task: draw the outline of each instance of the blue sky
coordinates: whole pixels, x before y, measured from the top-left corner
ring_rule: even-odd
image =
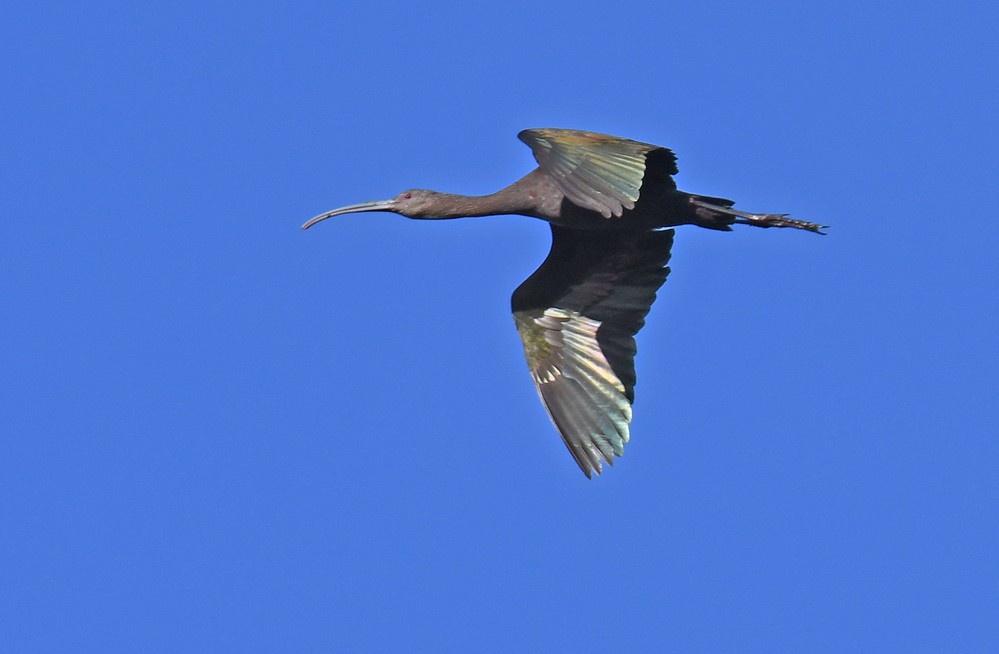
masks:
[[[466,5],[372,1],[211,7],[181,2],[16,5],[0,11],[0,206],[3,210],[0,334],[0,628],[5,651],[982,651],[999,648],[999,524],[996,283],[997,11],[974,3],[590,3],[504,2]],[[421,186],[462,193],[487,193],[520,178],[535,163],[515,133],[541,126],[584,128],[663,144],[679,154],[679,187],[831,225],[828,235],[744,228],[726,234],[684,227],[677,235],[670,276],[640,335],[633,439],[619,464],[591,482],[579,473],[536,399],[509,312],[509,295],[548,253],[548,227],[522,216],[425,223],[380,213],[340,217],[303,234],[298,225],[324,210]]]

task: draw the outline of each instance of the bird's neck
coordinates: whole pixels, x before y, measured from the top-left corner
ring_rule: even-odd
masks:
[[[477,196],[467,196],[441,193],[441,196],[447,200],[441,204],[445,207],[434,217],[445,218],[474,217],[508,214],[517,214],[533,216],[537,215],[537,206],[536,194],[533,189],[535,181],[531,173],[513,184],[489,195]]]

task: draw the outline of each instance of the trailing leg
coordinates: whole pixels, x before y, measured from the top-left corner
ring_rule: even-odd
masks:
[[[699,215],[705,212],[710,221],[715,222],[721,221],[731,224],[745,224],[765,228],[773,227],[801,229],[821,234],[825,234],[821,230],[827,228],[827,226],[791,218],[786,214],[772,214],[750,213],[734,209],[729,206],[722,206],[709,202],[696,196],[691,196],[689,201]]]

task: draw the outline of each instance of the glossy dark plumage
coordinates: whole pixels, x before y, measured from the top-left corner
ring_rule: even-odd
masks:
[[[601,460],[612,462],[628,441],[635,381],[635,335],[640,329],[660,287],[666,279],[674,231],[614,231],[594,239],[593,234],[552,225],[553,245],[547,260],[513,293],[512,304],[515,322],[524,343],[529,367],[543,403],[578,465],[585,472],[601,471]]]
[[[688,224],[719,230],[730,230],[732,224],[797,228],[819,233],[821,225],[792,219],[782,214],[754,214],[732,209],[732,201],[678,191],[672,178],[677,171],[675,155],[665,147],[579,130],[539,129],[522,131],[519,137],[531,147],[540,166],[508,187],[488,196],[464,196],[417,189],[404,192],[392,199],[346,206],[315,217],[302,227],[307,228],[331,216],[364,211],[388,211],[419,219],[441,219],[513,213],[544,219],[552,225],[552,250],[542,265],[512,295],[512,309],[533,380],[547,410],[577,464],[588,477],[619,456],[629,439],[635,380],[635,337],[667,276],[674,231],[666,227]]]

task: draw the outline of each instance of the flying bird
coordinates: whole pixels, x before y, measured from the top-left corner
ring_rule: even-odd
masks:
[[[420,189],[407,190],[390,199],[343,206],[315,217],[302,225],[304,230],[327,218],[348,213],[386,211],[417,219],[443,219],[515,213],[548,221],[553,242],[547,259],[512,295],[512,311],[532,377],[544,405],[573,458],[587,478],[620,455],[629,440],[635,382],[635,337],[667,276],[675,225],[692,225],[730,232],[732,224],[794,228],[820,233],[824,226],[790,218],[785,214],[751,213],[734,209],[732,200],[681,192],[671,177],[678,172],[674,152],[664,147],[587,131],[548,128],[524,130],[517,136],[530,147],[539,166],[506,188],[486,196],[465,196]]]

